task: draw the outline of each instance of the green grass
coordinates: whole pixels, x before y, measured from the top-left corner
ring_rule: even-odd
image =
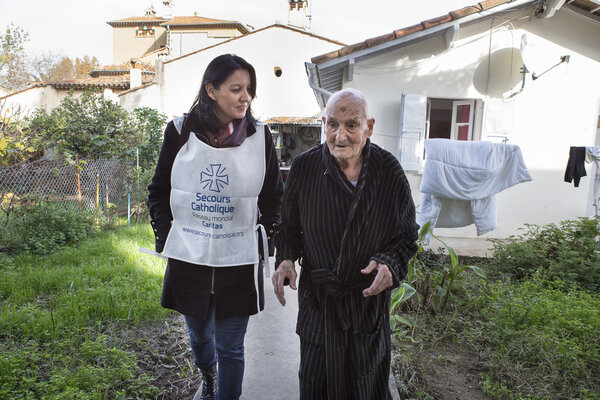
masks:
[[[111,332],[164,319],[169,313],[160,307],[159,301],[165,262],[140,253],[137,246],[152,247],[153,235],[148,223],[101,233],[77,247],[72,247],[47,256],[37,256],[26,254],[15,256],[0,255],[0,399],[83,399],[154,398],[159,390],[138,367],[136,356],[111,337]]]
[[[538,279],[514,284],[499,281],[482,285],[471,299],[470,311],[472,320],[465,332],[473,341],[474,345],[493,367],[484,375],[484,384],[488,392],[499,398],[564,399],[600,399],[600,295],[578,290],[564,291],[564,284],[556,282],[549,284]]]

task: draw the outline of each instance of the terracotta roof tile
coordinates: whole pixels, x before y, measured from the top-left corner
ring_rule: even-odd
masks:
[[[124,75],[112,76],[102,76],[95,78],[88,78],[68,80],[52,82],[48,83],[56,89],[75,89],[98,88],[124,89],[129,89],[130,79],[129,74],[122,74]],[[153,81],[154,76],[142,75],[142,85]]]
[[[430,19],[414,25],[396,30],[392,34],[383,35],[368,39],[364,41],[338,49],[338,50],[311,58],[311,62],[315,64],[320,64],[339,57],[342,57],[363,49],[376,46],[414,33],[423,30],[429,29],[467,16],[475,13],[493,8],[503,4],[510,3],[516,0],[486,0],[471,6],[452,11],[442,16]]]
[[[384,43],[392,40],[396,38],[394,32],[382,35],[372,38],[366,40],[368,47],[373,47],[382,43]]]
[[[408,27],[399,29],[394,31],[395,36],[398,38],[423,30],[424,28],[422,23],[420,23]]]
[[[484,11],[503,4],[508,3],[515,0],[487,0],[479,3],[479,5]]]
[[[311,125],[320,126],[321,122],[321,118],[312,116],[314,117],[272,117],[263,123],[277,125],[277,124],[284,125],[282,124],[289,125]]]
[[[332,59],[334,59],[340,56],[339,51],[335,50],[328,53],[311,58],[311,62],[314,64],[321,64]]]
[[[424,29],[429,29],[436,26],[452,21],[452,16],[449,14],[438,17],[421,22],[423,23]]]
[[[138,23],[143,23],[149,25],[159,25],[167,20],[161,17],[151,16],[133,16],[135,17],[130,17],[118,20],[110,21],[106,23],[112,26],[117,25],[128,25]]]
[[[165,21],[162,25],[193,24],[201,24],[222,23],[236,23],[233,21],[221,20],[202,17],[196,16],[181,16],[177,17],[174,17]]]
[[[132,68],[130,63],[126,63],[119,65],[114,65],[102,66],[95,69],[90,72],[89,75],[94,78],[102,76],[114,76],[119,75],[128,74],[131,68]],[[142,74],[154,74],[156,69],[152,66],[147,64],[139,63],[138,68],[142,70]]]
[[[342,48],[338,50],[340,56],[344,56],[350,54],[354,52],[368,48],[366,41],[365,42],[361,42],[351,45]]]
[[[461,9],[449,12],[453,19],[456,20],[467,16],[481,11],[481,7],[477,6],[468,6]]]

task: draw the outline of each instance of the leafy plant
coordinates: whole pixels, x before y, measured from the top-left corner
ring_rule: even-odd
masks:
[[[439,312],[443,310],[447,307],[455,281],[459,280],[464,271],[471,270],[481,277],[487,277],[481,268],[473,265],[461,265],[454,249],[432,233],[431,222],[427,221],[420,229],[417,241],[418,247],[416,254],[409,260],[406,280],[415,287],[421,298],[423,306],[427,306],[430,302],[434,312]],[[450,258],[450,264],[443,262],[444,258],[432,254],[431,250],[424,250],[425,239],[429,235],[441,242],[448,253]],[[441,273],[441,277],[436,285],[432,278],[432,273]]]
[[[457,256],[454,250],[442,240],[432,234],[432,236],[442,243],[448,252],[451,260],[450,266],[446,266],[443,271],[443,275],[440,283],[435,288],[435,293],[432,299],[432,303],[434,310],[438,312],[444,310],[447,306],[455,281],[459,279],[462,273],[468,270],[472,271],[484,279],[486,275],[480,267],[472,265],[461,265]]]
[[[23,206],[13,211],[8,225],[0,230],[0,241],[12,253],[30,252],[36,254],[49,254],[69,244],[75,244],[87,238],[92,233],[95,221],[91,214],[80,211],[74,207],[69,207],[62,204],[47,202],[40,202]]]
[[[102,92],[87,90],[81,96],[75,97],[72,91],[61,101],[60,105],[49,112],[44,109],[36,109],[30,122],[30,134],[37,138],[39,148],[48,143],[65,159],[74,159],[77,154],[82,158],[108,158],[119,155],[134,142],[134,128],[129,113],[115,102],[103,98]]]
[[[390,313],[391,317],[390,321],[391,329],[395,330],[398,324],[401,323],[411,327],[412,325],[407,319],[395,313],[396,308],[401,304],[406,301],[410,298],[416,293],[416,289],[407,283],[403,282],[400,287],[393,290],[392,292],[390,308]]]
[[[558,280],[565,281],[567,289],[575,284],[580,285],[584,289],[596,292],[600,291],[600,245],[598,241],[600,234],[600,217],[563,221],[558,224],[550,224],[542,226],[532,225],[526,225],[526,231],[520,235],[514,235],[505,240],[493,240],[494,246],[494,266],[518,280],[528,279],[538,274],[547,281]]]

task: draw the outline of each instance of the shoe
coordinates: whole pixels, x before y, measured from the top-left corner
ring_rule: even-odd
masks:
[[[194,396],[193,400],[216,400],[217,382],[217,371],[216,364],[208,369],[201,369],[202,378],[202,382],[200,386]]]

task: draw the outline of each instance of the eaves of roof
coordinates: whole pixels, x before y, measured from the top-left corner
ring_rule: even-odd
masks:
[[[353,69],[357,60],[363,60],[390,50],[395,49],[435,36],[444,36],[448,46],[455,40],[461,26],[465,26],[487,18],[492,18],[503,13],[532,6],[541,0],[486,0],[473,5],[452,11],[442,16],[430,19],[414,25],[399,29],[387,34],[367,39],[361,42],[321,55],[312,58],[310,63],[305,63],[309,84],[313,90],[320,106],[324,107],[329,96],[342,88],[345,74],[347,69],[348,80],[352,80]]]
[[[107,21],[107,24],[113,27],[120,27],[137,26],[141,24],[149,26],[158,26],[167,20],[163,18],[159,17],[130,17],[124,19],[112,21]]]
[[[277,28],[281,28],[285,29],[305,35],[322,40],[341,46],[345,46],[345,44],[341,42],[308,32],[304,31],[304,30],[280,24],[274,24],[252,31],[248,33],[216,44],[184,55],[165,62],[164,65],[181,59],[190,56],[207,50],[219,46],[229,43],[236,40],[240,40],[250,36],[251,35],[257,34],[268,29]]]
[[[227,29],[236,29],[243,34],[249,33],[251,31],[241,23],[237,22],[223,22],[201,23],[180,23],[172,24],[168,21],[160,25],[164,27],[169,27],[170,30],[187,29],[193,28],[198,29],[208,30]]]
[[[270,125],[290,125],[313,126],[321,126],[321,118],[312,116],[310,117],[289,117],[281,116],[279,117],[272,117],[263,122]]]
[[[129,73],[117,76],[109,76],[93,78],[89,78],[68,80],[51,82],[47,83],[56,89],[74,89],[83,90],[89,88],[102,88],[100,89],[108,88],[113,89],[126,90],[130,88],[130,80]],[[142,75],[142,85],[153,82],[154,76]]]
[[[399,39],[405,38],[420,32],[424,32],[443,25],[447,25],[471,15],[484,12],[502,5],[513,3],[532,3],[540,0],[486,0],[471,6],[452,11],[442,16],[423,21],[417,24],[396,30],[390,33],[367,39],[361,42],[340,48],[340,49],[311,58],[311,62],[318,65],[326,63],[335,59],[351,55],[358,52],[376,48],[382,45],[391,43]]]

